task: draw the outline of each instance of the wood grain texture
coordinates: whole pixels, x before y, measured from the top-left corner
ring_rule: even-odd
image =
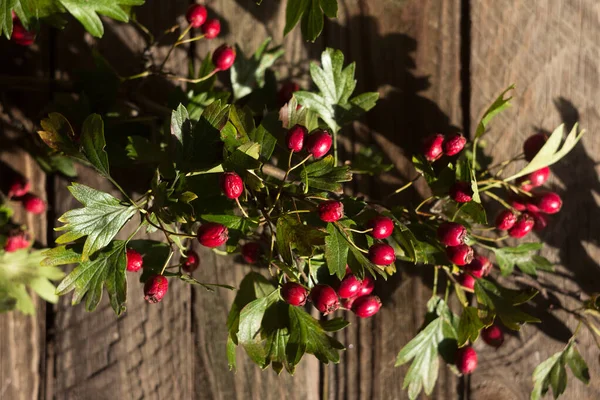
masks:
[[[118,319],[109,305],[106,292],[96,312],[86,312],[83,305],[71,306],[69,295],[62,298],[55,312],[54,358],[52,362],[54,369],[50,384],[53,388],[52,398],[77,400],[90,399],[192,399],[191,314],[191,291],[189,285],[176,281],[171,282],[166,302],[150,305],[143,300],[143,285],[138,282],[139,274],[128,273],[128,292],[127,313]],[[74,46],[59,48],[57,52],[58,76],[63,79],[72,75],[85,61],[90,62],[91,48],[96,47],[101,54],[107,58],[123,77],[143,71],[138,56],[145,46],[142,37],[132,26],[106,20],[104,39],[96,41],[85,35],[78,25],[72,24],[58,36],[59,43],[73,39]],[[138,17],[152,32],[159,32],[173,26],[188,7],[185,1],[164,2],[152,1],[139,10]],[[117,197],[121,196],[108,182],[89,169],[81,168],[78,181],[94,188],[110,192]],[[81,205],[67,192],[65,181],[59,179],[56,183],[57,215]],[[187,48],[183,45],[174,52],[166,66],[170,71],[184,75],[187,71]],[[145,93],[153,99],[160,95],[160,103],[165,102],[171,86],[162,86],[153,79],[146,84]],[[137,215],[118,237],[122,239],[132,232],[139,220]],[[160,45],[154,55],[160,59],[166,55],[168,47]],[[140,180],[131,174],[121,172],[115,179]],[[162,241],[162,236],[155,234],[151,238]],[[138,234],[137,238],[149,238]]]
[[[0,314],[0,399],[30,400],[36,398],[44,392],[45,350],[46,328],[45,322],[46,304],[30,290],[35,308],[36,314],[31,316],[24,315],[16,311]],[[0,111],[1,115],[0,130],[0,187],[4,191],[14,177],[20,175],[31,181],[31,192],[46,200],[45,190],[46,176],[32,157],[25,152],[22,147],[24,138],[35,132],[35,120],[41,108],[48,99],[50,87],[44,87],[33,93],[12,88],[3,88],[0,92]],[[49,48],[45,29],[32,47],[23,47],[2,39],[0,43],[0,51],[3,61],[0,65],[0,74],[14,76],[23,76],[48,77],[48,60]],[[46,214],[34,215],[26,213],[17,201],[11,204],[15,212],[13,219],[15,223],[25,225],[39,247],[46,245]]]
[[[600,160],[600,141],[597,134],[600,118],[597,93],[600,85],[600,46],[596,39],[600,33],[600,11],[597,1],[472,1],[471,127],[475,125],[485,107],[509,84],[516,83],[514,107],[500,115],[489,133],[487,153],[505,158],[517,153],[526,138],[540,129],[550,131],[563,122],[570,128],[577,120],[588,133],[574,150],[558,164],[551,167],[552,175],[548,185],[563,196],[564,204],[561,212],[550,219],[550,226],[537,237],[545,244],[544,255],[557,264],[557,270],[572,278],[568,279],[544,273],[537,281],[543,285],[553,285],[582,299],[598,289],[600,252],[597,227],[600,222],[598,164]],[[541,297],[532,312],[546,321],[538,327],[528,326],[520,334],[508,337],[505,346],[496,352],[477,342],[480,359],[479,369],[471,378],[471,398],[476,399],[528,399],[532,386],[531,374],[536,365],[561,349],[577,322],[564,312],[547,310],[551,302]],[[593,378],[588,388],[571,376],[564,399],[596,399],[600,397],[600,382]],[[586,330],[578,336],[579,348],[588,363],[592,377],[599,376],[598,350]],[[560,294],[558,299],[565,307],[573,308],[576,302]]]

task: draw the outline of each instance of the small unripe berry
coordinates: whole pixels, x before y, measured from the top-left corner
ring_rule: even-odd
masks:
[[[485,272],[484,265],[481,260],[480,258],[476,258],[474,257],[470,263],[464,266],[463,270],[471,274],[474,278],[478,279],[482,278]]]
[[[34,214],[43,214],[46,210],[46,203],[40,198],[35,195],[31,194],[26,194],[21,200],[23,206],[27,212]]]
[[[322,130],[318,129],[306,137],[305,141],[307,152],[317,159],[322,157],[329,152],[332,145],[332,138],[327,131]]]
[[[344,210],[343,205],[341,202],[333,200],[329,200],[323,202],[319,204],[318,209],[319,216],[322,221],[327,222],[334,222],[340,220],[344,215]]]
[[[355,315],[361,318],[367,318],[372,316],[377,313],[380,309],[382,304],[380,299],[376,296],[363,296],[357,298],[353,303],[351,308]]]
[[[539,211],[548,214],[554,214],[559,212],[562,206],[562,201],[561,197],[557,194],[553,192],[548,192],[537,195],[534,200],[534,204],[539,208]]]
[[[29,181],[23,177],[19,177],[21,176],[15,178],[13,182],[10,186],[8,192],[8,198],[17,197],[21,197],[27,194],[31,188],[31,185]]]
[[[461,134],[453,134],[446,138],[443,144],[443,150],[445,155],[450,156],[454,156],[462,151],[467,141],[465,137]]]
[[[525,155],[526,161],[531,161],[547,141],[548,137],[545,133],[540,132],[529,137],[524,143],[523,148]]]
[[[549,167],[544,167],[520,178],[516,181],[521,185],[521,190],[529,191],[533,188],[541,186],[548,180],[550,173]]]
[[[434,134],[426,137],[423,141],[423,145],[422,150],[423,154],[428,161],[434,161],[441,157],[443,153],[443,148],[444,136],[440,134]]]
[[[225,243],[228,239],[228,229],[224,225],[217,223],[208,223],[202,224],[198,230],[197,235],[198,240],[201,245],[211,248],[217,247]]]
[[[373,277],[366,275],[362,281],[362,285],[360,290],[358,296],[363,296],[370,295],[373,291],[375,287],[375,281]]]
[[[527,213],[531,215],[534,221],[534,225],[533,230],[538,231],[540,231],[546,228],[548,224],[547,217],[543,214],[536,212],[528,211]]]
[[[475,277],[469,274],[463,273],[458,276],[458,281],[461,286],[467,289],[472,290],[474,289],[475,281]]]
[[[504,334],[501,328],[495,324],[485,328],[481,332],[481,336],[485,343],[496,348],[500,347],[504,341]]]
[[[459,266],[463,266],[468,264],[472,262],[473,258],[473,249],[469,246],[464,244],[460,244],[462,245],[447,247],[446,252],[448,257],[451,262]]]
[[[282,297],[285,302],[293,306],[302,306],[305,304],[308,297],[308,291],[301,285],[297,283],[293,282],[286,282],[282,287],[280,292]]]
[[[281,105],[285,104],[290,101],[293,95],[293,93],[300,90],[300,86],[297,83],[290,81],[283,84],[278,93],[278,98],[279,102]]]
[[[478,254],[474,256],[474,260],[477,260],[482,264],[483,268],[483,276],[487,276],[491,271],[492,267],[492,264],[487,257]]]
[[[188,250],[187,253],[187,257],[183,259],[183,263],[182,268],[185,272],[191,273],[197,269],[200,263],[200,259],[198,254],[194,251],[192,250]]]
[[[126,249],[126,261],[127,265],[126,270],[132,272],[136,272],[140,270],[143,266],[143,258],[141,254],[137,251],[133,249]]]
[[[259,244],[255,242],[248,242],[242,246],[241,251],[242,256],[245,262],[249,264],[255,264],[258,260],[260,255],[261,249]]]
[[[506,209],[499,213],[495,221],[496,228],[500,230],[507,230],[513,227],[517,220],[517,215],[510,210]]]
[[[168,291],[168,282],[167,278],[161,275],[154,275],[148,279],[144,286],[144,298],[147,302],[152,304],[160,302]]]
[[[189,6],[189,7],[186,13],[186,19],[190,25],[194,28],[198,28],[203,25],[206,20],[207,16],[207,9],[203,5],[197,4],[193,4]]]
[[[387,266],[393,264],[395,260],[395,253],[393,247],[385,243],[375,243],[369,248],[368,255],[369,260],[373,263],[377,265]]]
[[[322,313],[326,315],[337,310],[340,305],[339,300],[337,294],[331,286],[320,284],[313,287],[310,293],[310,298],[316,308]]]
[[[296,125],[289,129],[286,136],[286,140],[288,149],[294,152],[299,152],[303,149],[304,145],[304,139],[308,132],[304,126]]]
[[[451,187],[449,192],[450,198],[459,203],[464,203],[472,201],[473,192],[470,182],[458,181]]]
[[[19,231],[8,236],[4,245],[4,250],[7,252],[14,252],[18,250],[28,248],[30,243],[28,236],[25,232]]]
[[[219,34],[221,29],[220,21],[217,19],[211,19],[206,21],[206,23],[202,25],[201,30],[201,31],[206,39],[212,39],[216,38]]]
[[[342,280],[339,285],[337,292],[340,298],[346,299],[350,298],[355,297],[359,294],[362,287],[362,281],[358,279],[355,275],[351,274],[347,274]]]
[[[381,215],[374,217],[367,222],[367,227],[373,230],[370,233],[371,236],[376,239],[384,239],[388,237],[393,233],[394,227],[394,222],[389,218],[385,216]]]
[[[244,186],[242,178],[238,174],[234,172],[226,172],[221,175],[220,181],[221,189],[225,196],[231,199],[236,199],[242,194],[244,190]]]
[[[457,350],[456,357],[456,365],[460,373],[465,374],[470,374],[476,369],[477,365],[477,353],[472,347],[468,345],[464,347]]]
[[[533,228],[534,224],[534,220],[532,216],[527,213],[524,213],[520,215],[515,224],[508,232],[509,236],[516,238],[521,238],[525,236],[530,233]]]
[[[20,21],[21,20],[15,19],[13,21],[13,31],[11,36],[11,40],[17,44],[23,46],[29,46],[34,43],[36,35],[35,32],[27,31]]]
[[[465,239],[467,235],[467,229],[462,225],[457,223],[451,222],[444,222],[438,227],[437,232],[437,236],[441,243],[446,246],[457,246],[463,244]]]
[[[217,70],[222,71],[227,70],[234,64],[236,56],[236,51],[228,45],[224,44],[215,50],[212,56],[212,60],[214,65]]]

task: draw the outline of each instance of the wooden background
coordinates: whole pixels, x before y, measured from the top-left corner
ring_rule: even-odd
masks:
[[[176,50],[167,67],[184,75],[190,58],[198,62],[206,50],[225,42],[237,42],[248,53],[268,36],[285,45],[286,55],[277,67],[280,77],[290,76],[307,86],[307,60],[316,58],[326,46],[342,49],[348,60],[357,62],[358,91],[378,90],[383,99],[361,123],[346,131],[345,150],[351,151],[363,143],[378,143],[396,165],[392,174],[356,183],[354,189],[382,196],[416,175],[408,160],[422,137],[433,132],[472,131],[483,109],[509,84],[516,83],[514,107],[497,118],[489,135],[487,153],[502,159],[516,153],[526,137],[540,129],[551,130],[558,124],[579,122],[589,132],[581,144],[553,170],[550,185],[565,196],[564,211],[552,218],[550,227],[538,237],[546,244],[544,252],[566,278],[543,275],[537,285],[552,285],[577,298],[598,291],[600,214],[599,204],[600,118],[600,2],[589,0],[341,0],[338,20],[326,22],[324,33],[315,44],[304,44],[297,29],[283,40],[285,2],[266,1],[259,7],[250,0],[208,0],[210,14],[225,18],[224,33],[218,40]],[[52,308],[37,299],[37,315],[30,318],[14,313],[0,315],[0,398],[10,400],[53,399],[405,399],[402,383],[407,367],[394,368],[395,355],[418,330],[431,289],[417,271],[409,270],[376,289],[386,304],[376,317],[362,322],[350,317],[352,325],[339,336],[348,347],[339,365],[322,366],[306,356],[294,377],[259,370],[239,351],[237,374],[228,372],[225,353],[226,317],[234,295],[224,290],[216,295],[175,281],[163,304],[145,305],[139,283],[130,278],[127,315],[116,319],[105,298],[96,313],[86,313],[82,306],[71,307],[69,296]],[[32,179],[34,191],[49,201],[47,220],[19,214],[17,218],[33,229],[40,244],[52,243],[55,218],[76,204],[66,191],[67,181],[43,174],[29,156],[11,148],[9,138],[19,130],[32,131],[44,113],[43,106],[57,94],[53,84],[8,83],[7,75],[65,80],[90,61],[91,48],[95,47],[125,75],[140,71],[135,55],[144,45],[134,27],[108,22],[104,39],[98,41],[84,34],[75,21],[63,31],[43,31],[33,48],[21,48],[0,40],[0,102],[3,114],[9,114],[18,124],[1,123],[0,160]],[[433,399],[529,399],[533,367],[561,348],[575,324],[565,313],[549,311],[554,301],[569,307],[573,300],[561,295],[556,299],[540,298],[530,311],[550,322],[508,337],[504,346],[496,351],[478,342],[479,368],[470,378],[460,379],[442,366]],[[587,387],[571,378],[565,399],[600,399],[600,371],[598,351],[586,331],[580,335],[580,348],[590,367],[593,382]],[[189,1],[149,1],[139,11],[139,19],[155,33],[180,21]],[[202,266],[196,273],[197,279],[236,285],[250,268],[202,251]],[[93,187],[110,190],[95,174],[80,168],[80,180]],[[169,87],[153,81],[144,89],[160,103]],[[419,186],[413,197],[425,194],[425,188]]]

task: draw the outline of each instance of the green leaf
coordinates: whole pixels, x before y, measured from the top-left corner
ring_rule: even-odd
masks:
[[[587,385],[590,381],[589,369],[585,361],[580,354],[574,344],[570,345],[565,353],[565,357],[567,364],[576,378]]]
[[[128,22],[129,16],[124,7],[129,6],[143,5],[145,0],[98,0],[90,1],[68,0],[58,0],[67,10],[71,14],[80,22],[89,33],[96,37],[102,37],[104,32],[102,22],[98,14],[104,15],[122,22]]]
[[[328,223],[327,228],[328,235],[325,239],[325,257],[329,271],[331,275],[336,275],[340,280],[345,276],[349,247],[349,245],[346,239],[339,231],[336,225],[332,223]]]
[[[277,220],[276,229],[276,241],[279,254],[288,265],[294,265],[294,260],[291,249],[295,248],[298,254],[302,256],[308,256],[312,255],[315,246],[320,246],[325,244],[325,240],[327,233],[317,228],[308,225],[304,225],[291,215],[284,215]]]
[[[75,136],[73,129],[67,119],[62,115],[58,113],[50,113],[48,118],[42,120],[40,124],[43,130],[38,131],[38,135],[48,146],[54,150],[59,151],[71,156],[77,156],[81,157],[78,147],[74,144]]]
[[[18,0],[4,0],[0,6],[0,34],[4,34],[5,38],[10,40],[13,28],[13,24],[11,11],[13,10]]]
[[[341,191],[342,187],[340,183],[351,181],[352,175],[348,166],[344,166],[338,167],[334,166],[334,156],[329,155],[318,161],[312,163],[304,167],[300,175],[301,179],[307,186],[307,190],[309,188],[334,192],[338,192]]]
[[[294,93],[300,104],[317,113],[332,131],[337,133],[343,124],[372,108],[378,96],[378,93],[366,93],[353,99],[349,99],[357,85],[354,78],[355,66],[354,62],[343,68],[344,57],[341,51],[328,48],[321,55],[321,67],[314,63],[310,64],[310,73],[313,81],[320,91],[318,94],[302,91]]]
[[[528,292],[516,291],[507,289],[484,279],[480,279],[475,282],[475,292],[479,306],[480,311],[479,315],[484,324],[488,325],[492,323],[495,316],[498,316],[502,322],[507,328],[518,331],[521,325],[528,322],[535,323],[542,322],[537,318],[532,316],[522,311],[515,306],[527,301],[536,295],[537,291]]]
[[[321,8],[318,0],[310,0],[310,4],[308,8],[304,14],[302,18],[301,25],[303,36],[307,41],[314,42],[321,33],[324,25],[324,14]]]
[[[485,326],[478,316],[478,312],[477,308],[471,307],[466,307],[461,315],[458,328],[457,335],[458,346],[462,346],[467,343],[467,341],[475,342],[479,335],[480,330]]]
[[[477,126],[475,134],[475,139],[480,138],[485,132],[491,120],[499,113],[510,106],[510,101],[512,97],[505,98],[505,96],[509,91],[514,89],[514,84],[503,91],[489,108],[485,112]]]
[[[337,18],[338,7],[337,0],[320,0],[321,7],[323,11],[328,18]]]
[[[311,0],[297,0],[293,1],[288,1],[286,7],[286,22],[284,30],[284,36],[288,34],[297,24],[302,16],[307,10],[311,4]]]
[[[277,113],[270,113],[263,117],[260,125],[249,133],[250,140],[260,145],[260,159],[265,162],[271,159],[271,157],[275,149],[277,142],[276,136],[282,129],[281,123],[277,119]]]
[[[81,141],[85,156],[96,170],[106,177],[110,176],[108,156],[104,149],[106,145],[104,134],[104,125],[101,117],[97,114],[92,114],[86,118],[83,124],[81,137]]]
[[[247,58],[241,49],[236,44],[236,57],[230,73],[234,97],[234,101],[246,96],[257,88],[262,88],[265,83],[265,71],[269,68],[284,54],[284,50],[279,46],[268,49],[268,45],[271,43],[271,38],[267,38],[250,58]]]
[[[72,194],[84,207],[68,211],[57,219],[65,225],[54,229],[58,231],[67,231],[56,239],[56,244],[65,244],[76,240],[87,235],[81,256],[81,261],[85,261],[91,255],[100,249],[108,245],[125,224],[137,211],[135,207],[127,204],[123,205],[118,199],[108,194],[74,182],[68,189]]]
[[[353,173],[375,175],[380,175],[392,169],[394,165],[387,163],[385,163],[383,153],[374,147],[362,147],[351,164],[351,170]]]
[[[566,389],[568,381],[566,367],[568,364],[575,377],[587,384],[589,383],[589,373],[587,365],[577,350],[573,337],[562,351],[556,353],[536,367],[533,373],[534,388],[530,396],[531,400],[539,400],[547,393],[549,388],[552,388],[554,399],[558,398]]]
[[[458,209],[454,215],[454,221],[460,221],[478,224],[487,225],[487,217],[485,209],[482,204],[472,201],[470,202],[461,204]]]
[[[320,324],[323,329],[328,332],[332,332],[339,331],[343,329],[349,325],[350,323],[342,318],[338,317],[339,318],[335,318],[327,320],[320,321]]]
[[[541,243],[525,243],[515,247],[511,247],[493,248],[502,275],[507,276],[511,274],[516,266],[523,272],[535,276],[537,275],[537,270],[553,271],[552,265],[545,257],[534,254],[543,247]]]
[[[578,124],[576,123],[561,146],[562,139],[564,135],[564,124],[562,124],[554,130],[544,145],[532,160],[527,165],[524,169],[508,178],[504,179],[504,181],[510,181],[523,176],[540,169],[553,164],[559,161],[570,152],[582,137],[585,132],[585,129],[578,133]]]
[[[126,297],[127,293],[125,241],[112,241],[109,246],[88,260],[80,263],[60,284],[57,289],[57,294],[63,295],[74,290],[72,301],[72,305],[79,304],[84,297],[86,298],[86,311],[94,311],[101,299],[104,286],[109,296],[111,306],[117,315],[121,315],[125,310]]]

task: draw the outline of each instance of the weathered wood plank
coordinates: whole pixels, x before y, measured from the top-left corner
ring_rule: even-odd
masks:
[[[46,303],[32,293],[36,315],[27,316],[15,311],[0,315],[0,398],[23,400],[35,399],[44,392],[44,381],[40,374],[44,374],[46,328],[45,323]],[[0,129],[0,185],[4,188],[18,173],[30,180],[32,187],[31,191],[45,200],[46,176],[34,160],[21,147],[23,139],[26,135],[33,134],[38,111],[49,97],[49,88],[44,88],[40,91],[31,92],[5,88],[0,99],[2,118]],[[0,66],[0,74],[16,76],[25,76],[48,77],[48,33],[45,29],[39,36],[35,44],[30,47],[23,47],[2,39],[0,43],[0,50],[3,60]],[[43,247],[46,243],[46,214],[34,216],[25,212],[16,201],[13,205],[15,211],[14,222],[26,225],[33,238]]]
[[[168,295],[164,302],[152,305],[145,303],[138,274],[128,273],[128,309],[123,317],[117,318],[110,307],[106,294],[97,310],[92,313],[86,312],[83,305],[71,306],[69,296],[62,298],[56,310],[54,355],[53,397],[63,399],[133,399],[192,398],[191,318],[191,291],[188,285],[178,281],[171,282]],[[58,41],[74,40],[74,47],[60,47],[57,57],[59,79],[71,76],[85,59],[89,63],[91,46],[95,46],[123,76],[140,72],[139,54],[145,45],[138,32],[130,25],[107,22],[104,39],[93,41],[76,24],[72,24],[58,36]],[[166,2],[150,1],[138,13],[138,19],[153,32],[159,32],[173,26],[186,10],[187,1]],[[113,193],[116,197],[121,197],[109,183],[90,170],[80,167],[79,181],[92,187]],[[56,181],[57,215],[81,205],[69,195],[64,181]],[[183,46],[175,51],[166,66],[169,70],[182,74],[187,73],[187,48]],[[146,94],[162,104],[166,101],[170,87],[157,86],[155,80],[146,84]],[[156,55],[163,58],[166,54],[167,47],[160,46]],[[116,176],[117,180],[133,177],[129,176]],[[151,238],[161,240],[162,236],[155,234]],[[125,229],[130,233],[134,226]]]
[[[524,140],[538,129],[551,130],[563,121],[570,125],[577,120],[589,133],[569,156],[551,168],[552,176],[548,186],[563,196],[564,204],[561,212],[551,218],[549,227],[537,237],[545,244],[544,255],[557,264],[557,270],[573,277],[574,281],[547,274],[538,277],[538,283],[556,285],[560,290],[572,292],[585,298],[598,289],[598,226],[600,219],[597,196],[599,192],[598,165],[600,150],[600,142],[596,133],[600,123],[597,95],[600,84],[600,69],[597,62],[600,52],[597,38],[600,33],[600,20],[597,1],[488,1],[472,1],[471,126],[474,126],[482,111],[502,89],[512,83],[517,83],[513,108],[500,115],[489,133],[487,151],[499,160],[516,154]],[[561,349],[578,322],[566,312],[531,310],[547,322],[537,327],[526,327],[520,334],[508,337],[503,347],[496,352],[480,342],[475,344],[481,358],[478,370],[471,378],[472,399],[528,399],[532,386],[531,375],[536,365]],[[586,330],[578,336],[579,348],[590,367],[592,382],[588,388],[570,376],[565,399],[594,399],[600,397],[598,350]],[[559,294],[559,299],[566,308],[574,308],[575,301]],[[541,300],[538,308],[546,309],[551,302]],[[567,328],[558,321],[566,321]],[[548,321],[553,316],[558,320]]]

